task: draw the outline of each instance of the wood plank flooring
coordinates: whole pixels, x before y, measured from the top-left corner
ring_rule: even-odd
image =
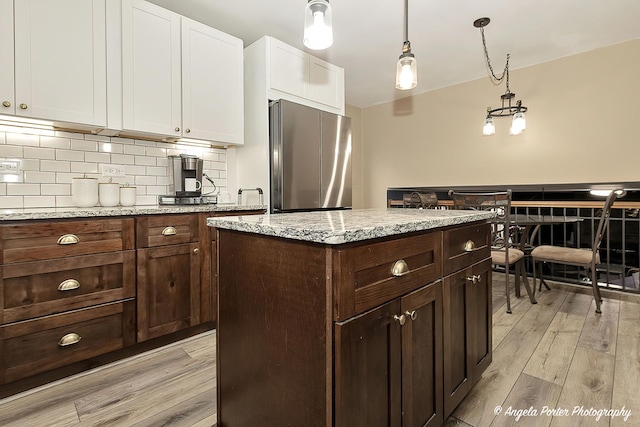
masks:
[[[512,298],[512,314],[506,314],[503,273],[495,273],[493,293],[494,350],[493,361],[479,382],[446,422],[447,426],[475,427],[515,425],[517,412],[532,408],[538,412],[538,416],[522,416],[517,421],[518,425],[545,426],[583,425],[627,426],[640,425],[640,296],[605,294],[601,315],[597,315],[589,290],[550,283],[552,291],[544,290],[538,294],[538,305],[532,305],[527,298]],[[210,331],[182,341],[0,400],[0,426],[214,426],[216,422],[215,351],[215,331]],[[629,418],[601,416],[586,411],[593,410],[631,410]],[[545,406],[556,411],[568,410],[569,415],[541,414]],[[583,413],[571,415],[575,407],[582,407]],[[502,407],[496,416],[496,406]]]

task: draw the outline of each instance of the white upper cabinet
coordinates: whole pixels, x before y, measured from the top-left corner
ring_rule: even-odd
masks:
[[[344,69],[329,63],[271,37],[267,37],[268,54],[267,52],[269,89],[276,92],[270,94],[271,99],[281,97],[336,113],[344,115]]]
[[[243,145],[243,45],[241,40],[142,0],[122,0],[122,130],[136,134],[151,134],[172,138],[189,138],[236,145]]]
[[[15,114],[14,85],[14,41],[13,18],[13,0],[0,0],[0,114]]]
[[[244,131],[243,72],[243,44],[242,40],[187,18],[182,17],[182,74],[183,136],[192,138],[236,144],[242,144]]]
[[[177,137],[181,137],[181,58],[180,35],[180,15],[141,0],[122,0],[122,124],[124,130],[128,130]]]
[[[9,113],[20,116],[102,127],[106,126],[106,61],[105,0],[15,0],[14,57],[15,63],[14,94]],[[7,68],[8,52],[11,43],[7,23],[2,23],[0,49],[3,60],[3,68]],[[3,101],[10,98],[8,85],[11,78],[3,71],[0,81]],[[0,20],[9,21],[11,1],[2,0],[0,7]]]

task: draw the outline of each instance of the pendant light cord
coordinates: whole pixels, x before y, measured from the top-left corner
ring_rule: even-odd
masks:
[[[404,38],[404,42],[408,42],[409,41],[408,34],[408,0],[405,0],[404,17],[404,27],[405,31]]]
[[[484,27],[481,27],[480,29],[482,37],[482,41],[486,62],[488,66],[491,76],[492,80],[495,84],[499,84],[502,80],[506,78],[506,92],[510,94],[509,81],[509,64],[510,54],[507,54],[506,62],[505,67],[500,77],[496,76],[490,61],[487,47],[484,32]]]

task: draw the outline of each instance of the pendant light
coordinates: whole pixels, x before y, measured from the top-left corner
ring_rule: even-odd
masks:
[[[397,65],[396,76],[396,88],[402,90],[406,90],[414,88],[417,86],[417,62],[414,55],[411,52],[411,46],[408,37],[408,0],[405,0],[404,17],[404,41],[402,49],[402,53],[399,58]]]
[[[490,23],[490,18],[486,17],[474,20],[474,27],[479,28],[481,32],[486,64],[489,71],[491,80],[496,84],[500,84],[504,79],[506,82],[506,92],[501,97],[501,107],[495,108],[488,107],[483,129],[483,135],[487,136],[495,134],[495,128],[493,121],[493,117],[512,117],[511,126],[509,132],[510,135],[520,135],[526,128],[526,119],[524,113],[528,110],[526,106],[523,106],[521,100],[517,100],[514,106],[515,93],[510,91],[509,80],[509,63],[510,55],[507,53],[506,64],[501,76],[496,76],[493,69],[490,61],[484,33],[484,27]]]
[[[322,50],[331,46],[333,42],[332,27],[332,18],[331,7],[328,0],[309,0],[305,9],[304,34],[303,42],[306,47],[313,50]]]

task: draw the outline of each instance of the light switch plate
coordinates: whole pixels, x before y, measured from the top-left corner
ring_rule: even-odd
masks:
[[[100,169],[102,177],[125,177],[125,165],[105,164],[100,164]]]

